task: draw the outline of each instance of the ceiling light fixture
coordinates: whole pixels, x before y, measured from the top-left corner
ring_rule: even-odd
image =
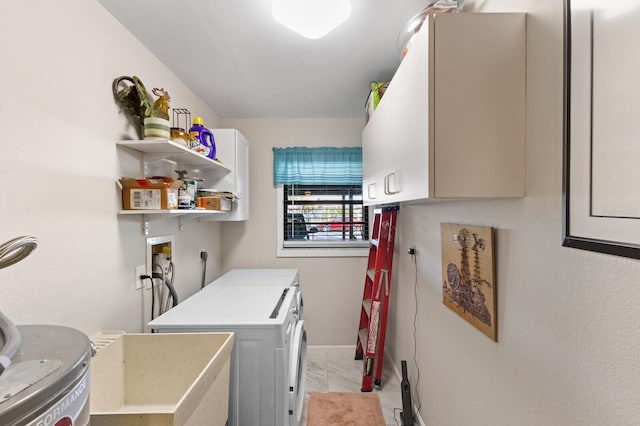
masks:
[[[303,36],[310,39],[317,39],[325,35],[346,21],[351,16],[351,4],[350,0],[274,0],[272,7],[272,13],[274,18],[278,23]]]

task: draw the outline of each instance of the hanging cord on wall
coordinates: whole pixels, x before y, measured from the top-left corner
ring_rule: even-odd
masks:
[[[417,358],[417,328],[418,306],[418,279],[417,256],[415,249],[413,254],[414,272],[414,293],[415,309],[413,325],[414,331],[414,352],[413,356],[414,362],[416,368],[417,374],[416,382],[414,387],[416,396],[416,416],[418,415],[421,408],[421,404],[418,387],[420,378],[420,369],[418,365]]]
[[[140,278],[143,279],[147,279],[150,281],[151,287],[151,299],[152,297],[151,304],[151,322],[155,317],[154,313],[155,307],[155,296],[154,292],[155,292],[154,286],[154,282],[152,277],[148,275],[141,275]]]

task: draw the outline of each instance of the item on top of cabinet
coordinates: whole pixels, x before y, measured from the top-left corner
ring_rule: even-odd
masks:
[[[439,13],[451,13],[460,12],[463,6],[464,0],[430,0],[425,8],[420,12],[409,19],[402,29],[398,37],[398,47],[401,52],[401,57],[404,58],[410,47],[416,34],[418,33],[427,16]]]
[[[215,161],[216,152],[215,139],[212,131],[204,126],[203,119],[200,117],[194,117],[192,127],[189,129],[191,149]]]
[[[370,92],[367,100],[366,107],[366,122],[368,122],[371,116],[377,107],[381,99],[389,85],[390,82],[380,82],[372,81],[370,84]]]
[[[151,105],[150,96],[140,78],[135,75],[131,77],[127,76],[121,76],[115,79],[112,84],[112,89],[114,96],[126,109],[130,114],[138,118],[141,124],[144,124],[144,119],[151,116]],[[123,89],[119,89],[122,85],[126,86]]]

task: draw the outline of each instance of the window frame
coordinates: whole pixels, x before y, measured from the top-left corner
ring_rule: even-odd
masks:
[[[369,250],[369,240],[349,241],[342,241],[338,243],[334,241],[328,241],[324,242],[318,241],[313,242],[309,241],[286,241],[285,247],[284,232],[284,185],[280,184],[276,186],[276,201],[277,209],[276,213],[277,221],[277,245],[276,249],[277,257],[364,257],[368,256]]]

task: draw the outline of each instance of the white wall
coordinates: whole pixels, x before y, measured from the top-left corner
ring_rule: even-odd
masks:
[[[1,175],[3,184],[0,201],[0,243],[20,235],[35,235],[40,241],[39,248],[22,262],[0,271],[0,309],[17,324],[34,323],[68,325],[91,335],[102,329],[124,329],[130,332],[140,331],[144,322],[142,292],[134,290],[134,267],[145,263],[145,240],[140,217],[119,217],[120,193],[115,181],[122,176],[142,177],[140,155],[116,146],[116,141],[125,138],[138,138],[136,127],[130,125],[113,98],[111,84],[115,77],[134,74],[141,77],[147,88],[165,87],[172,97],[172,106],[185,107],[204,117],[207,124],[217,125],[219,117],[160,63],[95,0],[65,0],[64,5],[44,0],[3,2],[0,30],[0,81]],[[176,288],[181,299],[199,290],[201,270],[198,248],[204,247],[209,251],[208,277],[212,279],[221,273],[220,224],[189,221],[179,232],[177,220],[152,222],[150,236],[174,234],[176,239]]]
[[[427,425],[445,426],[484,425],[594,425],[637,425],[640,421],[640,318],[636,301],[640,300],[640,262],[634,260],[562,247],[561,208],[562,174],[563,2],[555,0],[488,0],[467,2],[467,7],[481,11],[528,11],[527,129],[526,199],[455,202],[401,207],[394,270],[394,298],[388,340],[390,352],[398,367],[403,359],[408,361],[411,385],[419,390],[422,417]],[[498,318],[498,342],[493,342],[442,304],[440,222],[453,222],[496,227],[496,246]],[[410,245],[417,248],[417,265],[405,252]],[[417,307],[417,341],[412,334],[416,302]],[[420,374],[419,383],[414,358],[415,346]]]
[[[363,119],[239,119],[223,121],[224,126],[239,129],[250,141],[250,183],[251,193],[250,214],[251,220],[247,222],[226,223],[222,231],[223,243],[222,266],[225,271],[240,267],[299,268],[301,286],[303,290],[305,326],[310,345],[355,345],[366,263],[366,257],[333,258],[276,258],[276,192],[273,182],[273,147],[300,146],[360,146]]]

